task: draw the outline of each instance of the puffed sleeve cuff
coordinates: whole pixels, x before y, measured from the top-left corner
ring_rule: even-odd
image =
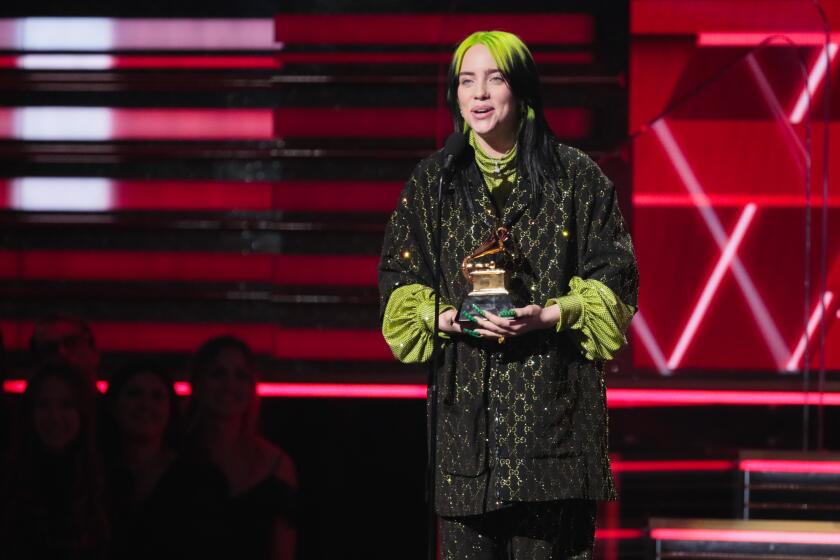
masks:
[[[573,277],[569,283],[570,291],[567,295],[546,301],[546,306],[557,304],[560,309],[560,318],[557,324],[557,331],[569,329],[574,331],[586,358],[592,360],[611,360],[617,351],[626,343],[625,332],[635,312],[635,307],[624,304],[605,284],[593,279],[584,280],[579,277]]]
[[[434,311],[434,292],[429,288],[420,284],[411,284],[397,288],[391,293],[385,309],[382,327],[383,336],[397,359],[405,363],[421,363],[430,359],[433,349],[432,341],[434,333],[435,320]],[[454,308],[441,300],[440,312]],[[448,338],[447,334],[440,332],[441,338]]]

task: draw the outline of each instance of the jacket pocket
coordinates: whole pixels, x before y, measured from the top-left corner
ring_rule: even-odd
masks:
[[[443,406],[440,411],[440,415],[438,439],[438,461],[443,471],[452,474],[464,476],[477,476],[484,471],[486,450],[485,439],[485,426],[484,415],[478,411],[464,410],[459,407],[449,407]]]
[[[579,454],[579,448],[574,432],[573,419],[575,406],[577,401],[576,397],[575,384],[570,379],[565,381],[551,384],[550,388],[534,406],[534,414],[533,431],[530,449],[526,450],[527,457],[533,458],[550,457],[560,457]]]

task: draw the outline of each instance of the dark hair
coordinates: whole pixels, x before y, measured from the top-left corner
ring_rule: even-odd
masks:
[[[169,373],[155,362],[146,360],[133,362],[116,371],[109,379],[108,388],[105,394],[105,414],[103,418],[102,435],[107,451],[111,454],[117,453],[121,450],[123,437],[114,417],[112,410],[116,400],[130,380],[139,374],[150,374],[156,377],[162,384],[169,399],[170,410],[169,421],[163,435],[163,444],[172,449],[177,449],[180,443],[180,414],[173,379]]]
[[[257,419],[259,412],[259,401],[256,391],[258,376],[256,359],[250,347],[242,340],[231,335],[223,335],[208,340],[202,344],[196,352],[193,358],[190,376],[192,392],[187,409],[186,418],[186,426],[187,434],[193,445],[202,445],[199,441],[204,412],[201,408],[201,396],[203,395],[205,379],[216,361],[225,350],[235,350],[242,355],[251,374],[254,387],[253,401],[243,424],[243,430],[250,432],[255,432],[257,428]]]
[[[90,345],[95,348],[96,344],[94,334],[92,328],[83,320],[74,316],[58,314],[51,314],[36,322],[29,340],[29,350],[33,355],[37,355],[41,353],[43,349],[37,335],[42,328],[50,324],[60,322],[73,324],[85,335]]]
[[[539,78],[535,62],[528,48],[516,35],[502,31],[480,31],[472,34],[461,42],[454,52],[447,76],[447,103],[452,114],[455,130],[465,132],[468,127],[460,112],[458,99],[459,73],[464,55],[469,48],[479,44],[487,47],[498,66],[519,105],[520,123],[517,141],[518,173],[529,178],[531,201],[535,208],[540,201],[544,185],[556,183],[565,172],[556,150],[556,138],[545,119]]]
[[[247,364],[252,371],[256,373],[256,361],[253,353],[249,346],[245,342],[238,338],[231,335],[222,335],[208,340],[203,343],[196,352],[193,358],[191,370],[191,379],[194,381],[196,377],[203,376],[225,349],[232,349],[239,351],[245,359]]]
[[[37,545],[89,549],[101,546],[106,532],[107,521],[104,505],[104,487],[102,467],[96,439],[95,414],[95,390],[82,372],[64,364],[48,364],[38,370],[28,381],[20,402],[9,465],[3,485],[3,537],[20,540],[21,536],[6,534],[10,527],[28,523],[37,525],[48,520],[44,518],[46,506],[56,499],[54,485],[46,485],[45,476],[55,475],[57,467],[67,485],[66,494],[61,496],[66,502],[62,519],[51,520],[67,526],[62,534],[66,542],[58,543],[33,543]],[[49,452],[35,432],[33,417],[37,400],[47,380],[60,380],[71,389],[80,420],[78,437],[68,449],[58,455]]]

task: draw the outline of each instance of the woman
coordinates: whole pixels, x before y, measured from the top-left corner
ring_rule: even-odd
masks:
[[[178,452],[178,409],[172,381],[166,373],[152,364],[137,363],[126,367],[111,377],[105,399],[106,419],[104,432],[109,451],[108,472],[111,485],[113,530],[112,557],[123,559],[169,556],[209,556],[216,551],[214,537],[222,523],[222,514],[228,488],[223,475],[207,461],[195,456]]]
[[[259,403],[256,391],[257,383],[256,363],[250,348],[242,341],[229,335],[206,341],[195,354],[192,375],[192,395],[188,412],[188,422],[192,444],[206,455],[225,475],[231,492],[226,517],[226,548],[233,557],[284,559],[293,559],[296,540],[295,521],[295,505],[297,490],[297,478],[293,462],[287,453],[261,437],[257,430]]]
[[[468,134],[470,149],[457,162],[442,204],[441,312],[437,318],[444,352],[436,371],[438,382],[438,426],[435,507],[441,518],[441,545],[446,558],[495,558],[504,553],[513,558],[591,557],[594,540],[595,500],[615,497],[607,450],[607,417],[603,363],[625,342],[624,333],[636,308],[637,272],[631,241],[619,210],[613,185],[585,154],[556,140],[545,120],[535,64],[528,49],[514,34],[493,31],[473,33],[457,47],[449,70],[447,97],[457,130]],[[406,185],[387,227],[379,274],[384,337],[401,362],[423,362],[431,358],[435,316],[433,286],[436,195],[444,155],[439,152],[420,162]],[[507,287],[515,307],[495,314],[476,306],[456,310],[471,287],[460,269],[465,258],[487,242],[504,245],[510,254]]]
[[[94,420],[95,396],[88,380],[81,372],[64,365],[49,365],[37,371],[28,382],[22,398],[7,474],[4,480],[2,502],[2,529],[0,533],[0,558],[60,558],[83,559],[104,557],[107,540],[107,520],[104,506],[103,477],[96,441]]]

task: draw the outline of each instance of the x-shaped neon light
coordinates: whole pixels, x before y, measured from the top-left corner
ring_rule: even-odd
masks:
[[[812,313],[797,346],[792,352],[788,349],[755,286],[737,255],[737,251],[757,210],[755,203],[748,203],[744,208],[731,235],[727,236],[715,211],[711,205],[706,194],[674,137],[664,118],[660,118],[651,127],[693,200],[721,253],[717,263],[702,292],[670,356],[667,360],[643,316],[639,313],[633,323],[633,328],[648,351],[660,373],[667,374],[678,367],[693,340],[726,271],[731,270],[747,302],[767,346],[779,371],[795,371],[813,333],[833,298],[833,292],[823,294]],[[800,94],[789,117],[783,114],[779,101],[753,56],[748,57],[747,64],[763,96],[785,130],[787,140],[795,146],[801,155],[808,156],[801,142],[791,127],[791,123],[799,123],[805,115],[813,94],[820,86],[838,51],[838,44],[830,43],[822,49],[809,74],[807,83]]]

